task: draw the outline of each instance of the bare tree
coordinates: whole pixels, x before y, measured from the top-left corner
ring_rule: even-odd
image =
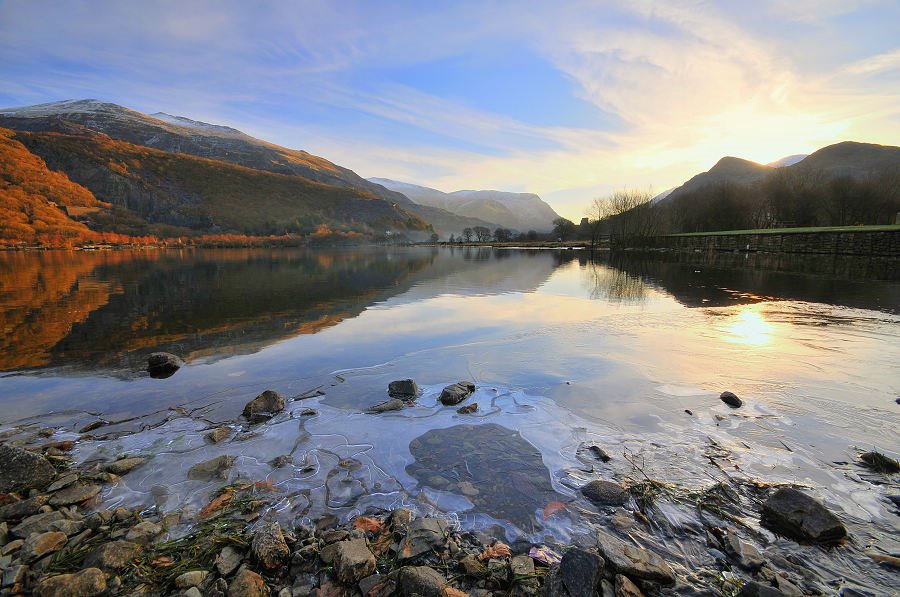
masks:
[[[469,227],[465,227],[462,233],[462,236],[465,242],[471,242],[473,235],[473,229]]]

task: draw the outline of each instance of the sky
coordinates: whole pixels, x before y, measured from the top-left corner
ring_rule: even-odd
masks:
[[[444,190],[485,189],[538,193],[562,215],[576,221],[586,214],[593,199],[623,188],[666,190],[709,168],[725,154],[765,163],[845,140],[900,145],[900,8],[898,0],[574,1],[314,1],[158,1],[0,0],[0,108],[70,99],[97,98],[151,114],[159,111],[232,127],[273,142],[317,154],[367,177],[391,178]]]

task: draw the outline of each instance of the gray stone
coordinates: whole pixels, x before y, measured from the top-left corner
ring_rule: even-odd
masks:
[[[233,430],[229,427],[225,426],[221,426],[211,431],[204,436],[211,443],[216,444],[221,442],[228,438],[232,434]]]
[[[288,455],[280,455],[271,460],[269,463],[272,467],[277,468],[283,468],[292,464],[293,464],[293,460],[292,456]]]
[[[79,479],[79,475],[76,473],[70,473],[59,478],[46,488],[46,492],[51,493],[57,491],[66,487],[74,483]]]
[[[182,589],[187,589],[191,587],[197,587],[206,579],[210,572],[203,570],[195,570],[193,571],[189,571],[182,574],[175,578],[175,587]]]
[[[33,497],[8,504],[0,508],[0,520],[18,520],[36,514],[49,500],[49,496],[45,495],[38,495]]]
[[[173,354],[165,352],[155,352],[148,355],[147,370],[153,378],[166,378],[171,376],[183,365],[183,361],[177,356]]]
[[[664,584],[673,584],[676,580],[675,575],[670,566],[658,555],[648,550],[632,546],[603,531],[598,531],[597,537],[600,553],[609,565],[618,573],[623,574],[633,579],[647,580]]]
[[[11,534],[18,537],[24,538],[29,536],[33,533],[42,533],[51,530],[51,524],[64,519],[63,513],[57,511],[43,512],[29,517],[25,519],[18,525],[10,529]]]
[[[334,560],[334,567],[338,580],[346,584],[356,584],[363,578],[374,573],[376,565],[375,557],[368,548],[365,539],[360,538],[337,543]]]
[[[742,400],[733,393],[729,391],[725,391],[720,394],[720,399],[729,406],[733,408],[738,408],[742,406]]]
[[[752,571],[760,568],[763,564],[765,560],[757,549],[752,545],[742,540],[733,531],[729,531],[725,533],[724,542],[724,546],[729,555],[731,555],[741,568]]]
[[[612,582],[606,579],[601,579],[601,586],[600,595],[603,597],[615,597],[615,588]]]
[[[596,480],[590,482],[581,489],[581,493],[589,500],[596,505],[601,506],[617,506],[625,504],[628,499],[628,494],[619,484],[611,481],[603,480]]]
[[[99,568],[103,570],[119,570],[125,568],[131,564],[133,559],[142,551],[142,547],[137,544],[126,541],[116,540],[97,547],[89,554],[85,560],[85,566]]]
[[[846,529],[840,520],[815,499],[793,488],[781,488],[768,498],[762,509],[761,523],[774,532],[802,542],[806,541],[826,544],[838,542],[847,535]]]
[[[203,593],[195,586],[193,586],[186,589],[183,594],[184,597],[203,597]]]
[[[405,404],[404,401],[398,398],[394,398],[378,404],[368,409],[368,413],[377,414],[386,412],[399,410],[403,408]]]
[[[400,594],[407,597],[411,597],[414,595],[419,595],[423,597],[441,597],[444,589],[448,584],[447,580],[438,571],[426,566],[408,566],[400,569],[398,576],[398,582]]]
[[[456,405],[464,400],[475,391],[476,387],[473,383],[465,381],[462,381],[446,386],[442,391],[440,398],[441,403],[448,406]]]
[[[24,543],[24,539],[17,539],[7,543],[0,551],[0,556],[7,556],[13,553],[21,548]]]
[[[135,468],[145,463],[147,459],[142,457],[131,457],[117,460],[104,466],[103,470],[110,473],[121,476],[126,474]]]
[[[233,466],[235,457],[227,455],[222,455],[195,465],[188,470],[188,479],[204,481],[219,480],[227,480],[229,471]]]
[[[49,530],[62,532],[68,536],[76,535],[82,531],[84,527],[84,522],[82,521],[64,519],[51,522],[49,525]]]
[[[7,522],[2,522],[0,525],[0,548],[7,543],[9,539],[9,530]]]
[[[563,585],[571,597],[593,597],[599,585],[605,561],[597,553],[576,547],[565,552],[559,566],[559,575]]]
[[[618,573],[615,578],[615,597],[644,597],[642,591],[627,577]]]
[[[2,576],[2,587],[10,587],[14,585],[19,585],[23,583],[25,579],[28,570],[28,566],[20,564],[17,564],[4,569]]]
[[[28,537],[21,549],[19,556],[24,563],[29,564],[51,553],[55,552],[64,547],[67,541],[67,537],[64,533],[56,531],[52,531],[39,534],[34,534]]]
[[[5,493],[31,488],[41,489],[47,486],[53,479],[55,475],[55,470],[48,460],[38,454],[16,447],[5,445],[0,445],[0,461],[3,465],[0,469],[0,492]]]
[[[236,575],[228,586],[228,597],[258,597],[267,594],[267,588],[264,579],[258,574],[246,568],[242,568]]]
[[[266,569],[273,570],[282,566],[291,555],[279,523],[271,522],[264,525],[256,531],[251,547],[251,551],[256,560]]]
[[[98,484],[81,481],[79,481],[53,494],[48,503],[53,506],[58,506],[74,504],[83,502],[93,497],[99,493],[102,487]]]
[[[415,397],[418,393],[418,387],[415,381],[411,379],[391,381],[388,386],[388,394],[392,397]]]
[[[143,545],[147,545],[151,542],[163,532],[163,528],[159,525],[149,521],[142,521],[130,529],[125,536],[125,540]]]
[[[97,419],[88,423],[79,429],[79,433],[84,434],[109,424],[109,422],[101,419]]]
[[[246,418],[252,423],[258,423],[269,419],[285,409],[285,399],[278,393],[272,390],[266,390],[260,394],[246,405],[242,414]]]
[[[217,556],[215,562],[216,569],[221,576],[226,577],[235,571],[241,564],[243,557],[238,550],[231,546],[225,546]]]
[[[400,547],[399,557],[404,560],[414,558],[425,553],[443,548],[448,531],[448,526],[443,520],[432,518],[421,518],[412,521]]]

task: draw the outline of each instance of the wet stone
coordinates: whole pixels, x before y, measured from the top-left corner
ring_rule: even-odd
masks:
[[[0,461],[3,465],[0,469],[0,492],[6,493],[25,488],[42,488],[47,486],[53,479],[56,474],[55,470],[48,460],[38,454],[16,447],[5,445],[0,445]]]
[[[581,492],[586,498],[596,505],[601,506],[617,506],[625,504],[628,499],[628,493],[617,483],[606,480],[595,480],[582,487]]]
[[[476,387],[473,383],[465,381],[461,381],[444,387],[440,396],[440,402],[445,405],[450,406],[456,405],[464,400],[475,391]]]
[[[720,394],[720,398],[724,403],[733,408],[738,408],[742,406],[742,400],[733,393],[729,391],[725,391]]]
[[[66,487],[76,482],[79,478],[78,474],[74,473],[70,473],[59,478],[46,488],[47,493],[51,493],[57,491]]]
[[[135,468],[145,463],[147,459],[140,457],[131,457],[129,458],[123,458],[108,464],[103,467],[104,471],[120,476],[128,473]]]
[[[472,414],[478,411],[479,406],[478,403],[471,403],[471,404],[458,408],[457,411],[458,414]]]
[[[149,521],[144,521],[139,523],[130,529],[125,536],[126,540],[143,545],[147,545],[151,542],[163,532],[163,528],[159,525]]]
[[[368,413],[376,414],[393,411],[400,410],[404,407],[405,403],[404,401],[398,398],[394,398],[378,404],[368,409]]]
[[[740,567],[749,570],[756,570],[760,568],[765,561],[759,551],[752,545],[742,540],[733,532],[729,531],[724,538],[724,545],[727,552],[733,557]]]
[[[391,381],[388,386],[388,394],[392,397],[401,397],[405,398],[414,397],[418,394],[418,387],[415,381],[411,379]]]
[[[258,574],[246,568],[242,568],[237,574],[228,586],[228,597],[259,597],[267,594],[267,590],[265,580]]]
[[[360,538],[337,543],[334,560],[334,566],[338,579],[345,584],[356,584],[363,578],[370,575],[375,571],[376,563],[375,557],[368,548],[365,539]]]
[[[226,577],[235,571],[240,565],[243,559],[242,554],[232,546],[225,546],[215,559],[215,565],[216,569],[221,576]]]
[[[409,529],[401,545],[399,555],[400,559],[410,559],[429,552],[442,549],[444,545],[444,540],[448,533],[448,527],[445,521],[434,518],[420,518],[411,522]]]
[[[847,535],[846,529],[839,519],[815,499],[793,488],[780,488],[763,504],[761,523],[772,531],[796,540],[827,544],[837,542]]]
[[[293,464],[293,458],[289,455],[281,455],[272,459],[269,463],[273,468],[283,468],[292,464]]]
[[[398,583],[401,595],[411,597],[414,595],[419,595],[423,597],[441,597],[444,589],[448,584],[447,580],[437,571],[432,568],[425,566],[408,566],[400,569],[398,576]]]
[[[147,370],[153,378],[163,379],[171,376],[183,365],[183,361],[177,356],[173,354],[165,352],[156,352],[149,354],[147,362]]]
[[[266,390],[260,394],[246,405],[242,414],[246,418],[252,423],[258,423],[270,419],[276,414],[284,410],[285,406],[285,400],[279,393],[272,390]]]
[[[219,480],[227,480],[228,474],[234,463],[235,457],[227,455],[222,455],[195,465],[188,470],[188,479],[204,481]]]
[[[615,578],[615,597],[643,597],[643,594],[639,588],[627,577],[618,573]]]
[[[266,524],[256,531],[251,548],[252,553],[256,560],[266,569],[273,570],[282,566],[291,555],[279,523],[272,522]]]
[[[89,567],[96,567],[105,570],[117,570],[122,569],[130,565],[132,560],[142,551],[141,545],[126,541],[119,540],[107,543],[96,548],[88,555],[85,561],[85,565]]]
[[[102,487],[98,484],[81,481],[75,483],[59,491],[52,495],[49,501],[50,505],[58,506],[74,504],[83,502],[98,494]]]
[[[27,499],[16,502],[0,507],[0,520],[17,520],[36,514],[49,500],[49,496],[45,495],[39,495]]]
[[[232,434],[233,430],[229,427],[225,426],[221,426],[211,431],[204,436],[207,441],[214,444],[220,443],[226,439]]]
[[[597,542],[600,553],[609,565],[618,573],[623,574],[633,579],[647,580],[664,584],[673,584],[676,580],[675,575],[670,566],[658,555],[648,550],[632,546],[603,531],[597,531]]]
[[[597,553],[579,548],[574,548],[569,550],[564,554],[559,566],[559,576],[570,597],[592,597],[599,585],[604,565],[604,560]]]

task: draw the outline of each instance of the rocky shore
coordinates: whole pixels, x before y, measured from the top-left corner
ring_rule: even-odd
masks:
[[[114,595],[257,596],[302,597],[309,596],[509,596],[632,597],[642,595],[755,595],[864,594],[818,572],[802,559],[780,550],[761,550],[748,517],[780,537],[834,553],[853,540],[841,519],[801,488],[761,485],[754,488],[758,510],[741,512],[741,496],[724,483],[677,498],[711,514],[707,525],[695,531],[702,534],[716,565],[691,568],[665,555],[666,530],[651,520],[653,501],[678,491],[650,478],[628,484],[596,479],[580,488],[581,497],[608,521],[562,545],[549,536],[543,542],[507,541],[502,528],[475,530],[460,529],[452,517],[421,516],[408,509],[366,511],[344,521],[330,515],[312,521],[284,523],[273,509],[275,488],[267,481],[241,479],[221,486],[199,513],[166,512],[150,506],[141,509],[109,508],[100,499],[103,489],[144,466],[147,458],[125,454],[108,462],[77,468],[68,456],[76,442],[55,440],[52,427],[0,445],[0,595],[79,596]],[[262,425],[285,407],[284,397],[267,390],[248,403],[242,415],[251,425]],[[418,390],[413,380],[401,380],[388,387],[389,400],[370,409],[375,417],[416,400]],[[226,481],[234,459],[222,456],[194,464],[187,478]],[[455,407],[469,398],[477,388],[467,381],[448,385],[439,397],[442,404]],[[897,572],[900,559],[889,554],[871,554],[878,566]],[[586,456],[607,463],[612,457],[599,446],[583,446]],[[206,441],[223,442],[232,431],[227,427],[211,428]],[[570,505],[551,500],[543,511],[547,518]],[[741,407],[740,399],[726,391],[720,398],[733,408]],[[89,424],[78,441],[93,441]],[[657,535],[657,548],[638,538]],[[459,408],[461,414],[476,412],[475,403]],[[886,460],[886,474],[897,461]]]

